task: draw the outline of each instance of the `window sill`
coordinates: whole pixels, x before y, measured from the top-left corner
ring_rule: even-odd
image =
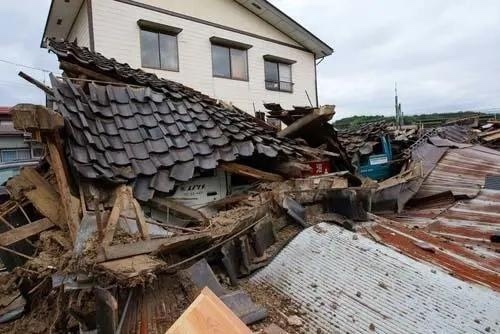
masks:
[[[156,67],[153,67],[141,65],[142,68],[156,70],[171,72],[180,72],[180,70],[178,69],[168,69]]]
[[[229,77],[214,75],[212,76],[215,78],[226,79],[230,80],[246,82],[249,82],[249,79],[241,79]]]
[[[293,94],[293,90],[283,90],[277,89],[267,88],[266,86],[266,90],[278,92]]]

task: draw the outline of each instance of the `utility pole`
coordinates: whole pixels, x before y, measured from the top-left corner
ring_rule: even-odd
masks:
[[[401,126],[404,125],[404,121],[403,116],[401,109],[401,103],[399,103],[398,98],[397,86],[397,82],[395,82],[395,115],[396,127],[401,130]]]

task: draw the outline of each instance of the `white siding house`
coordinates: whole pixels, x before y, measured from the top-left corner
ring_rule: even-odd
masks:
[[[133,67],[156,73],[158,76],[182,83],[213,97],[229,102],[250,113],[263,110],[263,103],[275,102],[285,106],[317,104],[316,61],[331,54],[334,50],[265,0],[74,0],[67,2],[63,0],[53,0],[43,37],[70,40],[125,63]]]

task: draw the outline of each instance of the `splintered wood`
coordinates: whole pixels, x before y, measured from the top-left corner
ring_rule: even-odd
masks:
[[[26,167],[21,170],[20,174],[10,179],[7,183],[7,187],[10,193],[12,199],[20,201],[27,198],[39,212],[53,223],[61,228],[65,228],[65,224],[63,214],[60,209],[60,206],[55,204],[61,202],[60,196],[53,186],[37,172],[35,168]]]
[[[137,256],[121,259],[104,262],[97,265],[98,268],[104,270],[118,279],[128,279],[142,275],[146,275],[153,272],[161,267],[166,265],[166,263],[160,260],[150,256],[146,255],[137,255]]]

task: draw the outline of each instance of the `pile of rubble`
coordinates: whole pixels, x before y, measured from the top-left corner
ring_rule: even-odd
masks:
[[[282,131],[233,107],[174,82],[168,81],[69,43],[49,41],[49,49],[57,55],[64,75],[61,79],[51,75],[51,88],[28,78],[47,93],[48,107],[20,104],[12,109],[15,128],[29,132],[46,147],[45,157],[37,167],[27,167],[6,183],[7,197],[0,206],[0,256],[7,271],[0,275],[0,332],[149,333],[201,333],[208,323],[224,332],[251,333],[249,328],[260,333],[332,332],[340,328],[358,333],[380,329],[393,333],[395,323],[379,321],[390,318],[373,306],[375,299],[361,300],[372,292],[345,291],[331,282],[351,282],[356,289],[368,278],[379,278],[377,293],[385,293],[401,279],[382,281],[380,275],[371,275],[361,253],[377,249],[369,258],[380,267],[394,272],[393,260],[406,258],[403,254],[394,255],[384,244],[456,272],[457,276],[499,289],[497,260],[483,264],[474,252],[461,248],[456,226],[446,226],[463,204],[478,208],[474,198],[497,198],[483,189],[486,174],[500,174],[499,152],[454,139],[451,128],[422,134],[419,129],[392,129],[380,123],[351,136],[351,146],[342,144],[348,134],[338,134],[329,122],[334,114],[334,107],[282,109],[278,104],[268,104],[269,117],[288,125]],[[356,175],[353,156],[374,153],[376,144],[364,145],[388,133],[398,146],[400,173],[380,182]],[[421,230],[403,219],[431,215],[432,223]],[[464,166],[455,177],[450,165],[474,158],[474,173]],[[422,267],[414,263],[400,267],[403,273],[419,271]],[[358,322],[352,313],[353,303],[365,309]],[[456,237],[451,246],[440,239],[446,231],[448,238]],[[473,273],[466,267],[475,261],[480,270]],[[493,246],[480,248],[483,255],[492,251]],[[353,319],[327,320],[337,315]],[[488,231],[492,245],[498,237]],[[470,257],[462,264],[456,256]],[[477,172],[482,164],[491,166]],[[359,238],[361,246],[352,244]]]
[[[310,220],[303,206],[321,203],[330,191],[344,189],[360,180],[349,174],[331,174],[317,178],[307,176],[345,169],[340,154],[328,147],[315,147],[287,135],[275,133],[274,128],[231,106],[212,99],[186,87],[131,68],[72,44],[51,41],[50,48],[57,55],[65,75],[61,79],[51,75],[52,88],[28,78],[47,93],[49,108],[25,104],[12,108],[14,127],[32,134],[34,139],[45,144],[47,154],[39,166],[24,169],[5,186],[9,196],[0,209],[2,228],[0,239],[2,261],[8,271],[3,277],[0,321],[9,331],[57,332],[98,330],[102,332],[134,332],[139,325],[141,330],[165,332],[204,288],[197,275],[203,270],[202,280],[218,281],[205,259],[217,264],[228,285],[236,285],[241,278],[266,265]],[[245,323],[250,324],[266,316],[266,310],[253,304],[246,293],[225,289],[217,283],[208,287]],[[327,106],[310,112],[333,115],[333,108]],[[145,309],[157,309],[161,305],[170,309],[146,314]]]
[[[500,121],[494,120],[489,120],[487,123],[480,127],[480,131],[477,135],[480,142],[484,145],[488,147],[499,149],[500,147]]]

